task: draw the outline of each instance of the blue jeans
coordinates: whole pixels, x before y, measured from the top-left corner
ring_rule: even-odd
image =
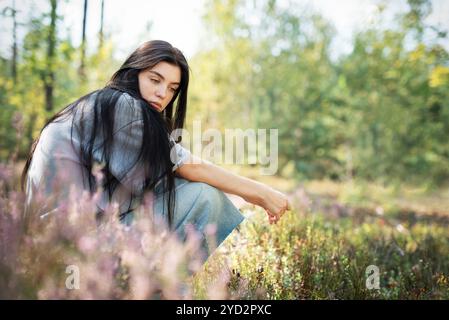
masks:
[[[236,227],[245,219],[240,212],[223,192],[205,183],[193,182],[180,178],[175,178],[175,190],[176,192],[175,205],[172,223],[172,228],[177,234],[181,241],[185,241],[187,236],[185,227],[189,224],[192,225],[201,237],[201,247],[205,255],[204,262],[209,257],[213,250],[219,246]],[[159,183],[154,190],[154,214],[158,214],[163,216],[165,222],[167,213],[166,198],[168,193],[164,191],[163,183]],[[206,236],[206,226],[215,224],[216,230],[214,237]],[[131,221],[127,219],[126,224]]]

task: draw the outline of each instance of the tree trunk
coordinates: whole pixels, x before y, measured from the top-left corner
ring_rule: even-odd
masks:
[[[101,3],[101,16],[100,23],[99,40],[99,50],[101,50],[103,46],[104,40],[104,30],[103,32],[104,24],[104,0],[102,0]]]
[[[14,0],[12,6],[13,29],[13,35],[12,56],[12,67],[11,71],[12,73],[13,83],[16,84],[17,82],[17,54],[18,56],[17,47],[17,23],[16,14],[17,12],[15,4],[15,0]]]
[[[81,61],[79,70],[79,74],[82,79],[85,79],[85,61],[86,41],[86,30],[87,12],[88,0],[84,0],[83,20],[82,36],[81,49]]]
[[[51,112],[53,109],[53,94],[55,78],[54,69],[56,41],[56,30],[57,8],[57,0],[50,0],[51,6],[51,10],[50,15],[51,19],[49,29],[47,43],[47,49],[46,70],[44,75],[45,101],[46,111]]]

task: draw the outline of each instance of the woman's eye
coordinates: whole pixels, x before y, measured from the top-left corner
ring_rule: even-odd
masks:
[[[160,80],[152,78],[151,80],[156,83],[159,83],[160,81]]]
[[[177,89],[171,88],[170,89],[173,93],[176,92]]]

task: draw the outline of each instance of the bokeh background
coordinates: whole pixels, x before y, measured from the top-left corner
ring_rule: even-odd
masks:
[[[275,176],[261,176],[256,166],[230,166],[231,170],[261,181],[287,193],[295,204],[295,209],[280,225],[270,228],[257,208],[246,208],[248,217],[255,213],[256,225],[251,224],[239,235],[246,240],[243,250],[234,243],[226,249],[232,261],[225,262],[231,272],[227,287],[236,297],[289,298],[449,298],[449,292],[449,69],[449,0],[340,0],[289,1],[273,0],[118,1],[106,0],[0,0],[0,153],[3,210],[18,189],[18,176],[33,140],[37,137],[46,119],[80,96],[103,86],[125,58],[144,40],[165,39],[184,52],[189,61],[192,73],[189,95],[187,128],[199,118],[203,128],[279,129],[279,170]],[[382,272],[380,292],[365,289],[364,268],[377,264]],[[215,272],[206,270],[196,284],[198,298],[207,296],[205,286]]]

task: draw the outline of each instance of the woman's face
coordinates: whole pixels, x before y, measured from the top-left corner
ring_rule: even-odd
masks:
[[[162,61],[151,68],[140,71],[138,75],[139,89],[142,96],[150,105],[158,111],[162,112],[170,102],[174,96],[180,84],[181,74],[180,67],[163,61]]]

